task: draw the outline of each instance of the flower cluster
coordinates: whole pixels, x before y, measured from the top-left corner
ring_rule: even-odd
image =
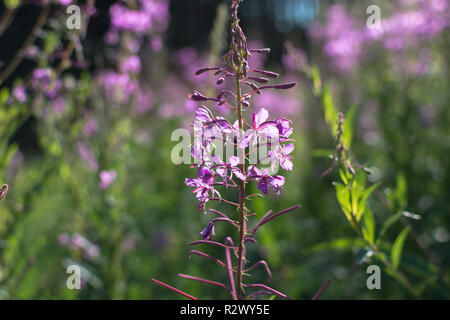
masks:
[[[391,51],[400,51],[428,40],[439,34],[450,25],[448,17],[450,9],[447,0],[410,0],[401,2],[402,10],[380,21],[380,28],[373,28],[359,27],[353,18],[342,5],[337,4],[329,7],[326,25],[315,25],[310,31],[312,38],[324,39],[324,53],[331,58],[337,69],[344,72],[352,71],[364,57],[367,45],[379,41],[387,49]]]
[[[195,110],[194,131],[194,140],[191,147],[191,154],[194,160],[193,167],[197,168],[197,177],[184,180],[187,186],[192,187],[202,213],[211,212],[218,216],[211,220],[200,233],[201,239],[190,244],[208,244],[225,248],[226,264],[204,252],[196,250],[190,251],[189,255],[195,254],[217,262],[228,270],[230,286],[205,279],[182,274],[180,276],[189,279],[211,284],[226,289],[233,299],[246,299],[268,294],[288,298],[286,295],[263,284],[251,284],[243,282],[243,274],[260,265],[264,266],[269,277],[271,273],[266,262],[262,260],[247,269],[246,242],[256,242],[253,236],[260,227],[273,219],[299,207],[297,205],[274,214],[270,211],[250,229],[246,224],[251,222],[249,211],[245,204],[245,200],[256,196],[262,197],[271,190],[276,194],[280,193],[285,183],[285,178],[277,173],[280,165],[284,170],[293,170],[292,154],[294,146],[291,136],[293,132],[292,123],[289,119],[281,117],[270,120],[268,111],[263,107],[251,114],[251,119],[246,119],[245,115],[253,95],[262,95],[268,89],[283,90],[293,88],[296,83],[269,84],[269,78],[278,78],[278,73],[253,67],[250,62],[251,55],[262,55],[270,52],[269,48],[248,48],[246,37],[239,24],[238,10],[241,0],[233,0],[231,6],[231,43],[229,52],[224,56],[225,66],[203,67],[196,71],[196,76],[213,71],[216,85],[223,88],[217,95],[208,96],[196,90],[187,97],[195,103],[211,103],[215,106],[227,107],[236,118],[232,121],[214,114],[205,104]],[[215,224],[220,221],[229,223],[237,229],[239,236],[236,247],[231,236],[227,237],[223,243],[214,241],[216,228]],[[239,221],[235,221],[225,213],[212,208],[207,209],[206,204],[212,201],[219,201],[235,207],[239,212]],[[239,195],[237,200],[232,201],[222,198],[219,189],[233,188],[238,190]],[[251,183],[256,183],[258,189],[262,194],[247,194],[246,186]],[[193,297],[154,279],[158,284],[187,297]],[[260,289],[256,292],[243,294],[243,287]],[[236,264],[234,268],[230,252],[236,257]],[[234,84],[234,88],[226,89],[225,83]]]
[[[290,120],[283,118],[278,118],[274,120],[268,120],[268,111],[263,108],[253,114],[250,125],[246,121],[247,131],[240,130],[237,121],[233,124],[221,116],[214,116],[205,105],[197,109],[194,123],[195,139],[191,149],[191,153],[198,168],[197,173],[197,178],[187,178],[185,182],[188,186],[193,187],[200,207],[204,210],[206,202],[215,197],[221,198],[220,193],[214,188],[217,186],[237,188],[240,181],[247,182],[253,181],[257,183],[257,187],[262,193],[266,194],[271,186],[278,195],[284,184],[285,178],[277,174],[279,164],[284,170],[292,170],[293,166],[291,154],[294,148],[293,140],[289,138],[293,131]],[[249,163],[245,171],[242,171],[240,157],[234,155],[234,151],[244,154]],[[233,155],[227,156],[222,155],[223,149],[232,150]],[[199,99],[201,93],[195,92],[190,99]],[[261,167],[267,162],[268,167]]]

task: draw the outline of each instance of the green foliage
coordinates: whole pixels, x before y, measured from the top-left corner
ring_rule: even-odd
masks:
[[[391,254],[391,263],[393,268],[396,269],[398,268],[400,264],[403,251],[404,244],[407,237],[410,231],[410,227],[407,227],[397,236],[392,247]]]

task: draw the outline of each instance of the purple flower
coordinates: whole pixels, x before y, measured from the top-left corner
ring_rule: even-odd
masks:
[[[278,196],[285,183],[285,178],[279,175],[273,176],[268,174],[267,170],[261,171],[255,165],[248,171],[247,176],[248,178],[253,180],[258,181],[257,187],[263,194],[267,194],[270,188],[272,188],[275,194]]]
[[[114,4],[110,9],[111,23],[114,28],[118,30],[130,31],[138,33],[142,33],[149,30],[152,25],[152,17],[144,11],[139,11],[131,10],[121,4]]]
[[[98,170],[98,163],[95,155],[92,149],[87,146],[83,143],[78,141],[77,146],[79,156],[83,159],[82,160],[87,164],[90,169],[94,171]]]
[[[273,166],[273,162],[279,162],[282,168],[286,170],[292,170],[293,168],[293,164],[291,160],[293,158],[290,155],[294,149],[294,145],[293,143],[289,143],[282,146],[283,147],[280,146],[273,151],[271,153],[271,161]]]
[[[211,240],[215,234],[214,231],[214,224],[213,222],[209,222],[207,226],[206,226],[202,232],[200,232],[201,236],[203,240]]]
[[[35,89],[40,89],[44,91],[45,93],[49,87],[52,77],[52,72],[50,69],[46,68],[38,68],[33,71],[33,75],[31,81],[32,87]]]
[[[59,241],[60,245],[65,246],[69,243],[70,238],[68,234],[67,233],[63,233],[58,236],[58,243]]]
[[[14,89],[12,92],[13,97],[18,101],[22,103],[23,103],[26,101],[27,97],[24,86],[19,86],[15,88]]]
[[[86,137],[90,137],[96,134],[97,130],[98,129],[96,120],[92,117],[90,117],[86,123],[83,128],[83,133]]]
[[[100,180],[99,187],[103,190],[109,187],[115,180],[117,176],[117,172],[115,170],[111,170],[107,171],[106,170],[102,170],[99,175]]]
[[[61,95],[58,96],[52,99],[53,109],[56,114],[59,114],[65,111],[66,107],[66,102],[65,98]]]
[[[293,132],[293,128],[290,127],[291,121],[287,119],[283,118],[278,118],[280,119],[275,120],[277,129],[278,129],[280,137],[285,139],[289,137],[292,133]]]
[[[141,63],[139,57],[135,55],[134,55],[126,58],[122,63],[120,67],[121,72],[124,73],[139,73],[141,70]]]
[[[211,170],[204,166],[199,166],[197,173],[198,177],[202,183],[210,185],[214,180],[214,176]]]
[[[278,135],[278,131],[276,127],[276,121],[266,121],[268,117],[268,111],[262,107],[257,113],[253,113],[252,122],[252,128],[247,131],[240,140],[238,144],[240,148],[246,148],[252,140],[256,144],[256,140],[259,135],[263,135],[266,137],[275,137]]]

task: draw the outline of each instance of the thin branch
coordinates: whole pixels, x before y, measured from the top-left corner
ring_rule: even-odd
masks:
[[[198,299],[182,291],[164,283],[160,281],[153,278],[152,281],[174,292],[188,298],[192,300],[198,300]]]
[[[261,288],[265,290],[269,291],[285,299],[292,300],[287,295],[280,292],[272,288],[262,284],[246,284],[243,286],[248,287],[254,287]]]
[[[228,248],[225,250],[227,265],[228,272],[231,290],[231,293],[233,300],[238,300],[236,292],[235,281],[234,283],[233,267],[232,265],[230,253]]]
[[[196,281],[203,283],[212,285],[213,286],[220,287],[224,289],[229,293],[231,294],[231,292],[229,288],[225,285],[223,283],[217,282],[210,280],[193,276],[179,273],[178,276],[188,279]]]
[[[259,221],[257,225],[250,230],[250,234],[254,235],[258,228],[270,221],[284,214],[296,209],[300,207],[300,205],[295,205],[295,206],[285,209],[277,213],[270,216],[267,214]]]
[[[312,299],[313,300],[317,300],[321,295],[327,288],[333,279],[334,278],[329,278],[327,281],[314,296]]]
[[[206,244],[209,244],[220,247],[225,248],[233,249],[233,250],[237,248],[233,247],[230,247],[218,242],[207,240],[199,240],[191,242],[190,241],[189,245]]]
[[[188,257],[190,260],[191,255],[195,254],[203,257],[210,260],[215,262],[219,265],[223,267],[226,267],[225,263],[224,263],[220,260],[212,256],[200,251],[196,250],[192,250],[188,252]]]
[[[268,266],[267,262],[263,260],[260,260],[251,267],[248,268],[243,271],[246,272],[253,270],[256,267],[260,265],[263,265],[266,272],[268,276],[268,280],[270,281],[272,276],[270,269]]]

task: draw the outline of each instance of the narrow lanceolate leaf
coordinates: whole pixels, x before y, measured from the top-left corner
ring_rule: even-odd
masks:
[[[350,194],[346,187],[343,184],[339,183],[335,183],[336,194],[337,198],[342,210],[349,221],[352,221],[351,210],[350,198]]]
[[[330,88],[327,84],[323,90],[322,101],[323,111],[325,116],[325,120],[328,125],[334,135],[337,130],[337,115],[338,113],[334,105],[333,99],[331,93]]]
[[[363,216],[363,223],[362,232],[365,240],[369,242],[371,244],[373,244],[375,240],[375,221],[372,212],[369,207],[366,206],[365,212]]]
[[[381,228],[379,233],[379,237],[380,239],[384,236],[391,226],[395,224],[402,216],[402,212],[396,213],[398,214],[393,215],[386,220],[383,224]]]
[[[407,227],[399,234],[394,243],[391,252],[391,262],[393,269],[397,269],[400,264],[401,260],[404,243],[411,228]]]
[[[379,183],[377,183],[364,190],[361,195],[359,201],[357,213],[356,218],[357,222],[358,221],[362,218],[361,217],[365,211],[365,209],[367,205],[367,200],[370,195],[379,185]]]
[[[343,138],[344,146],[346,149],[350,149],[353,137],[354,125],[355,116],[357,107],[355,106],[357,105],[352,105],[354,106],[351,106],[347,113],[346,112],[345,119],[343,133]]]

